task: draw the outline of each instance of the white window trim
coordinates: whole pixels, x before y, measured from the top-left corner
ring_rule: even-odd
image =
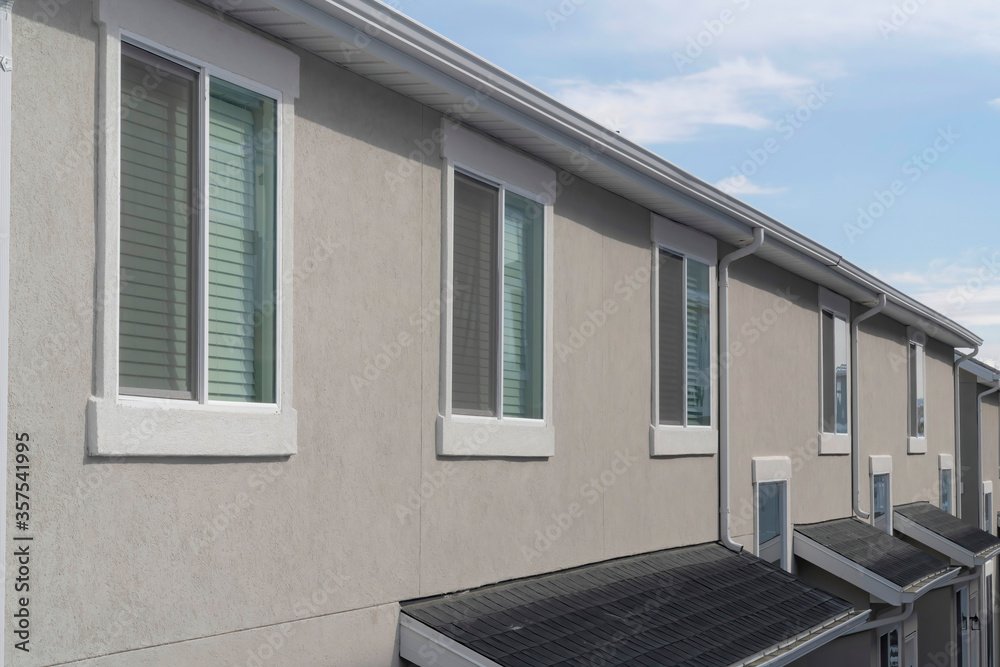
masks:
[[[651,235],[652,247],[651,282],[652,382],[650,440],[651,456],[700,456],[717,454],[719,445],[718,416],[719,391],[718,386],[718,302],[717,281],[718,243],[716,238],[651,213]],[[711,297],[710,321],[711,426],[659,425],[659,267],[658,254],[662,248],[707,264],[709,268],[709,289]]]
[[[784,524],[784,552],[782,556],[782,568],[790,572],[792,564],[793,546],[793,526],[791,514],[791,496],[790,481],[792,470],[792,465],[789,457],[754,457],[752,462],[753,497],[754,517],[754,533],[753,540],[754,554],[759,556],[760,546],[758,541],[759,533],[759,484],[764,483],[779,482],[784,484]]]
[[[440,376],[440,411],[436,427],[436,446],[438,455],[480,457],[553,457],[555,452],[555,429],[552,421],[553,409],[553,286],[554,260],[553,206],[558,187],[555,170],[515,152],[445,119],[439,136],[445,161],[442,214],[443,218],[442,265],[444,273],[442,288],[442,322]],[[533,198],[544,205],[544,218],[543,391],[542,420],[504,417],[484,417],[454,414],[452,410],[452,352],[454,237],[453,217],[454,205],[454,175],[456,170]]]
[[[907,417],[907,454],[925,454],[927,450],[927,419],[928,415],[926,369],[927,365],[926,348],[927,337],[925,332],[914,327],[907,327]],[[924,376],[923,380],[924,392],[924,417],[925,421],[924,436],[909,436],[909,413],[911,397],[910,392],[911,380],[910,375],[909,348],[910,344],[916,344],[919,348],[923,357]]]
[[[820,285],[819,290],[818,328],[819,332],[819,426],[818,431],[819,455],[845,455],[851,453],[852,397],[852,376],[854,371],[850,354],[851,346],[851,323],[850,300]],[[837,315],[843,316],[847,324],[847,345],[848,353],[847,376],[847,403],[848,413],[847,418],[848,430],[846,434],[824,433],[823,377],[826,370],[823,366],[823,311],[830,311]]]
[[[886,532],[892,536],[893,530],[893,517],[894,511],[893,504],[892,481],[892,456],[886,455],[869,456],[870,468],[870,481],[869,485],[870,497],[870,522],[874,526],[875,520],[874,503],[875,505],[874,490],[875,475],[885,474],[889,475],[889,479],[886,504]]]
[[[946,471],[951,473],[951,492],[949,500],[953,515],[955,514],[956,500],[956,483],[954,471],[954,459],[952,455],[948,454],[939,454],[938,458],[939,482],[940,483],[940,474]],[[939,503],[940,501],[940,492],[939,494]]]
[[[293,191],[294,101],[299,91],[299,59],[294,53],[271,41],[214,18],[208,12],[180,3],[157,0],[98,0],[95,15],[100,26],[99,105],[102,131],[98,142],[98,265],[96,389],[87,406],[87,449],[93,456],[287,456],[297,452],[297,419],[292,404],[292,284],[284,272],[293,265]],[[121,39],[195,65],[236,84],[272,95],[278,100],[276,230],[277,254],[276,403],[267,405],[156,399],[118,395],[119,346],[120,143]]]

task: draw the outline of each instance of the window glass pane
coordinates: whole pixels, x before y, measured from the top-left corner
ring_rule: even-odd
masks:
[[[659,423],[666,425],[682,425],[684,421],[685,400],[684,395],[684,335],[684,314],[683,309],[685,289],[683,258],[661,249],[658,254],[659,270],[659,282],[658,315],[659,337],[658,345],[659,355]]]
[[[956,628],[957,646],[956,665],[959,667],[968,667],[969,663],[970,648],[969,643],[970,643],[968,618],[968,588],[963,588],[956,593]]]
[[[711,386],[710,293],[709,266],[688,258],[687,268],[687,425],[711,426]]]
[[[899,634],[898,628],[880,636],[879,649],[879,663],[880,667],[900,667]]]
[[[940,508],[947,513],[951,513],[952,474],[951,470],[942,470],[940,474],[941,475],[940,488]]]
[[[836,378],[833,369],[835,369],[836,351],[834,327],[834,314],[825,310],[822,313],[822,367],[823,433],[835,433],[836,405]]]
[[[836,434],[848,434],[848,331],[846,319],[839,316],[834,318],[834,358],[835,398]]]
[[[121,100],[121,188],[119,383],[121,393],[191,399],[194,395],[195,321],[195,264],[193,249],[196,238],[193,196],[197,85],[194,73],[130,46],[123,44]]]
[[[887,529],[888,496],[889,490],[889,474],[879,474],[874,476],[873,483],[873,515],[875,527],[883,530]]]
[[[925,347],[919,346],[916,352],[916,433],[918,437],[925,437]]]
[[[784,483],[778,482],[758,483],[758,557],[773,563],[780,564],[784,550],[784,534],[785,518]]]
[[[209,255],[208,362],[209,398],[216,400],[275,403],[276,218],[276,102],[231,84],[213,79],[210,86],[208,191],[209,197]]]
[[[499,190],[456,172],[454,182],[454,264],[453,271],[452,408],[455,413],[486,415],[496,415],[497,365],[497,320],[499,311],[497,291]]]
[[[544,228],[543,205],[508,191],[505,195],[503,255],[504,261],[503,402],[504,416],[542,419],[543,331],[543,250]]]

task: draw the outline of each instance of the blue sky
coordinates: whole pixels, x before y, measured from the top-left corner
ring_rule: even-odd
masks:
[[[1000,188],[1000,3],[995,0],[701,0],[697,3],[670,0],[393,0],[389,4],[533,85],[816,240],[970,328],[988,341],[979,357],[1000,362],[1000,219],[994,199]]]

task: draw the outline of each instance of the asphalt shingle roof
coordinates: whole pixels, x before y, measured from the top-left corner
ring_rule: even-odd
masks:
[[[895,512],[911,520],[921,526],[943,537],[973,554],[977,554],[1000,546],[1000,540],[989,533],[966,523],[962,520],[952,515],[947,513],[927,502],[919,502],[896,507]]]
[[[877,575],[904,589],[929,576],[950,570],[948,564],[913,546],[868,524],[854,518],[848,518],[807,525],[795,525],[796,531]]]
[[[853,610],[851,605],[747,553],[737,554],[715,543],[615,560],[548,575],[494,585],[464,593],[403,603],[402,612],[491,660],[508,667],[526,667],[586,665],[649,665],[699,667],[729,666]]]

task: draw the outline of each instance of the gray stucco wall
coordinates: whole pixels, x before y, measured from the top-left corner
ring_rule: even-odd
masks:
[[[439,400],[442,172],[437,147],[417,163],[409,157],[441,126],[438,113],[308,54],[301,53],[301,98],[296,102],[295,155],[295,407],[298,412],[298,454],[288,459],[97,459],[84,455],[84,407],[93,390],[94,348],[96,58],[98,33],[89,1],[71,0],[42,22],[33,3],[15,5],[14,152],[9,433],[29,433],[32,445],[32,653],[16,653],[7,629],[7,659],[34,666],[125,652],[85,663],[94,666],[233,663],[386,665],[394,662],[398,602],[641,552],[717,539],[717,456],[650,459],[650,283],[649,213],[579,178],[566,186],[555,206],[554,339],[573,350],[554,359],[556,456],[549,460],[459,460],[436,457],[434,432]],[[733,266],[732,340],[744,342],[746,353],[732,361],[734,531],[744,543],[752,539],[751,461],[754,456],[792,456],[792,519],[810,522],[850,515],[849,457],[817,457],[819,335],[816,285],[756,259],[746,259]],[[884,321],[885,335],[864,334],[863,426],[905,460],[905,378],[887,366],[890,352],[902,349],[901,326]],[[947,451],[950,380],[938,349],[928,356],[930,452],[913,460],[914,489],[899,481],[899,493],[915,498],[936,470],[935,451]],[[614,311],[578,346],[573,334],[600,309]],[[17,596],[7,587],[8,609]],[[388,348],[389,364],[376,361]]]

